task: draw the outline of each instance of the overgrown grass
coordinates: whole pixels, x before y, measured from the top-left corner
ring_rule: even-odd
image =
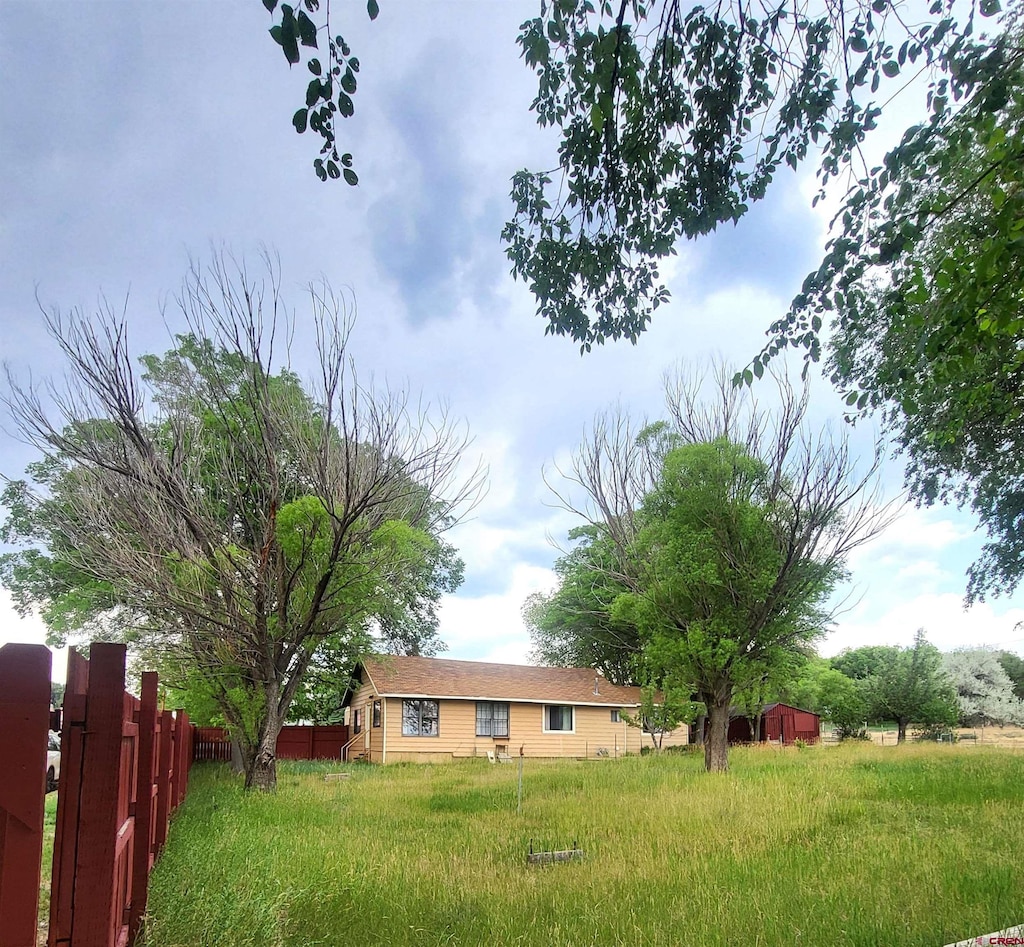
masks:
[[[38,905],[38,927],[45,932],[49,917],[52,864],[58,792],[49,792],[45,798],[43,836],[43,845],[41,861],[40,894]]]
[[[1024,922],[1024,757],[1006,752],[927,746],[887,748],[860,745],[798,751],[734,750],[727,776],[704,774],[696,756],[635,757],[619,761],[525,764],[523,815],[516,814],[516,766],[492,766],[483,760],[445,766],[349,767],[350,779],[325,782],[323,765],[283,766],[275,796],[245,795],[223,767],[197,766],[186,804],[175,820],[169,845],[152,878],[146,947],[248,947],[334,945],[659,945],[790,944],[939,945]],[[538,867],[525,864],[531,838],[535,847],[568,848],[576,840],[587,856],[579,862]]]

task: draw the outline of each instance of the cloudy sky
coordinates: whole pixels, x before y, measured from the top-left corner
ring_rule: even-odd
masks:
[[[283,286],[298,323],[293,366],[301,374],[313,369],[303,325],[303,286],[320,276],[351,295],[358,313],[352,346],[361,372],[445,402],[474,432],[473,451],[490,466],[490,490],[471,518],[451,534],[466,563],[466,584],[443,605],[441,632],[453,657],[523,662],[530,644],[519,613],[527,594],[552,587],[550,566],[573,520],[554,507],[541,470],[571,453],[595,412],[617,401],[650,418],[661,414],[661,375],[680,361],[721,355],[741,365],[760,349],[765,328],[780,314],[821,251],[825,220],[810,210],[811,181],[788,175],[740,225],[683,248],[670,268],[673,299],[638,345],[614,344],[582,358],[573,342],[545,336],[525,286],[512,282],[498,235],[509,213],[509,179],[517,169],[553,167],[556,141],[530,119],[534,80],[518,58],[517,26],[537,13],[540,0],[381,1],[381,15],[370,24],[360,3],[339,5],[344,22],[336,25],[362,61],[355,116],[341,126],[343,147],[355,153],[360,187],[319,183],[310,169],[315,139],[294,134],[289,118],[302,101],[308,74],[288,65],[266,33],[271,21],[258,0],[223,2],[49,2],[42,4],[3,3],[0,59],[0,354],[20,378],[61,375],[56,347],[43,328],[39,307],[93,310],[101,296],[126,309],[135,350],[163,352],[181,325],[170,305],[191,257],[204,258],[214,246],[251,259],[266,245],[280,255]],[[963,610],[964,572],[982,545],[969,517],[952,509],[912,510],[854,559],[846,609],[821,650],[881,642],[907,644],[920,625],[941,648],[986,642],[1024,652],[1024,597],[1019,595]],[[0,590],[0,641],[43,639],[39,620],[18,618]],[[16,479],[34,456],[3,421],[0,475]],[[840,399],[820,381],[812,392],[815,422],[840,418]],[[889,493],[898,493],[902,467],[891,461],[884,472]],[[853,432],[859,449],[869,450],[870,433],[861,425]]]

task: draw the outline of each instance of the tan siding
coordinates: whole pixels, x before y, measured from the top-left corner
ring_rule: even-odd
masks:
[[[351,703],[348,721],[352,731],[351,742],[348,751],[348,759],[355,759],[361,755],[373,762],[383,762],[383,731],[379,728],[375,730],[372,727],[372,703],[375,693],[371,684],[363,683],[358,689]],[[359,735],[354,734],[355,713],[357,709],[362,711],[363,729]]]
[[[522,745],[525,756],[542,758],[595,756],[600,748],[610,755],[639,752],[642,743],[650,745],[650,737],[622,722],[612,723],[611,707],[574,707],[574,733],[543,733],[543,705],[512,702],[510,706],[510,734],[508,738],[476,737],[476,702],[472,700],[441,700],[439,708],[439,735],[435,737],[410,737],[402,735],[402,699],[388,697],[385,708],[386,762],[411,761],[442,761],[465,757],[486,756],[487,752],[504,746],[514,758]],[[685,726],[665,738],[665,746],[686,742],[687,732]]]

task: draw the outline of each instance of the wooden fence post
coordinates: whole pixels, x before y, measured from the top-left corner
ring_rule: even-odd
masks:
[[[130,841],[124,834],[119,804],[122,794],[122,748],[125,717],[125,671],[126,647],[120,644],[96,643],[91,645],[84,748],[82,761],[81,809],[79,815],[73,904],[74,914],[70,947],[113,947],[123,921],[120,915],[118,865],[123,856],[122,847]]]
[[[88,662],[74,647],[68,650],[66,682],[62,713],[61,748],[61,774],[58,787],[58,802],[52,866],[48,947],[70,944],[73,913],[73,902],[78,819],[80,810],[81,764],[86,711],[86,696],[88,684]]]
[[[171,772],[173,764],[173,714],[165,710],[159,714],[160,726],[159,753],[157,776],[157,792],[156,823],[154,837],[155,854],[158,855],[166,842],[171,808],[170,802],[171,790]]]
[[[132,870],[132,894],[129,918],[129,944],[135,941],[147,903],[149,874],[153,864],[156,797],[155,765],[157,756],[157,705],[158,675],[154,672],[144,672],[142,676],[142,689],[138,720],[139,731],[138,744],[138,766],[136,802],[135,843]]]
[[[42,849],[47,741],[49,720],[51,656],[44,645],[8,644],[0,648],[0,947],[34,947],[36,938],[39,883]]]

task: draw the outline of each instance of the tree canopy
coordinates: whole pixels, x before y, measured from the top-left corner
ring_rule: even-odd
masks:
[[[964,648],[943,655],[944,670],[955,688],[961,724],[965,726],[1005,725],[1010,724],[1024,726],[1024,701],[1015,695],[1013,682],[1001,664],[997,652],[987,648]]]
[[[585,350],[608,339],[637,339],[669,295],[657,268],[680,244],[742,217],[782,170],[817,160],[821,186],[857,164],[861,144],[876,126],[882,105],[919,73],[930,69],[938,82],[930,102],[938,111],[980,87],[998,88],[1000,71],[974,68],[993,48],[993,40],[975,36],[975,15],[991,16],[1000,10],[999,0],[935,1],[919,20],[891,0],[861,0],[852,6],[758,6],[739,0],[711,7],[658,0],[553,0],[541,3],[539,15],[522,23],[518,40],[525,65],[537,75],[537,94],[531,106],[539,124],[560,129],[558,164],[551,170],[517,172],[512,181],[513,216],[502,233],[514,275],[528,282],[548,332],[572,337]],[[353,115],[360,63],[334,24],[330,0],[302,0],[294,5],[260,0],[272,16],[271,35],[291,67],[304,61],[311,75],[303,103],[291,119],[297,132],[314,131],[321,139],[320,155],[312,162],[318,178],[358,183],[351,153],[339,151],[336,119]],[[379,15],[378,0],[366,0],[369,18]]]
[[[865,719],[875,721],[896,721],[898,730],[897,739],[900,744],[905,741],[908,725],[917,723],[923,730],[951,727],[958,719],[956,693],[943,665],[943,655],[927,641],[924,629],[917,629],[912,647],[870,646],[848,651],[833,659],[833,665],[855,681],[864,704]]]
[[[779,379],[781,407],[775,412],[762,411],[719,369],[709,394],[701,373],[680,373],[666,384],[670,421],[637,426],[621,411],[600,416],[565,472],[558,494],[564,506],[584,517],[579,545],[559,561],[560,587],[549,597],[534,600],[529,610],[539,651],[554,659],[632,651],[631,672],[639,681],[694,695],[707,709],[710,727],[705,752],[708,769],[727,768],[726,734],[731,703],[788,663],[824,630],[828,620],[827,598],[844,575],[845,555],[888,522],[890,511],[872,492],[873,467],[857,475],[841,438],[810,434],[803,425],[808,401]]]
[[[428,622],[439,592],[461,578],[461,564],[440,537],[479,484],[480,472],[461,480],[458,472],[467,438],[449,418],[412,412],[405,392],[371,390],[359,384],[346,352],[351,321],[327,287],[311,287],[310,299],[319,342],[320,388],[308,392],[282,361],[289,329],[277,320],[283,305],[273,267],[266,282],[217,257],[207,270],[193,265],[177,301],[188,331],[166,357],[145,357],[140,376],[129,351],[124,323],[105,311],[93,319],[53,312],[47,321],[68,362],[68,390],[49,389],[51,409],[37,391],[11,378],[6,402],[22,432],[45,456],[19,485],[5,533],[32,546],[5,559],[2,574],[21,608],[40,606],[57,633],[91,618],[112,634],[130,633],[200,679],[241,744],[248,786],[273,787],[275,737],[320,646],[358,652],[374,625],[408,636],[407,614]]]
[[[644,684],[640,658],[641,640],[634,623],[613,617],[612,607],[617,597],[629,589],[625,579],[617,574],[618,560],[614,544],[594,526],[587,525],[571,530],[568,539],[577,545],[555,561],[554,571],[558,581],[558,587],[550,594],[537,593],[529,597],[523,608],[523,616],[531,637],[531,659],[543,665],[595,668],[616,685]]]
[[[558,0],[542,6],[540,16],[523,24],[519,40],[525,62],[538,76],[538,91],[532,107],[540,124],[561,129],[558,167],[549,171],[520,171],[512,181],[514,216],[503,231],[513,274],[529,284],[548,332],[572,337],[585,350],[608,339],[637,339],[669,294],[657,267],[681,243],[740,219],[752,203],[763,198],[779,171],[816,159],[821,186],[855,164],[861,143],[876,126],[882,96],[892,97],[895,86],[928,66],[952,78],[941,80],[953,98],[962,95],[977,80],[960,65],[989,44],[972,40],[975,5],[969,3],[959,19],[952,4],[935,2],[923,22],[909,23],[902,8],[885,0],[845,7],[758,6],[740,1],[709,7],[669,2]],[[979,9],[986,15],[999,10],[996,0],[984,0]]]
[[[812,359],[821,351],[820,331],[829,319],[834,329],[827,350],[831,379],[845,394],[852,415],[876,413],[906,459],[908,492],[921,504],[952,500],[971,507],[991,539],[969,571],[968,601],[1014,590],[1024,571],[1024,542],[1019,525],[1024,505],[1021,416],[1024,273],[1020,263],[1024,228],[1024,52],[1020,28],[1007,31],[986,54],[963,62],[961,75],[974,83],[974,91],[960,110],[946,108],[947,88],[935,87],[933,119],[909,130],[900,145],[849,196],[821,267],[807,278],[787,317],[773,327],[775,334],[755,370],[783,346],[804,346]]]

